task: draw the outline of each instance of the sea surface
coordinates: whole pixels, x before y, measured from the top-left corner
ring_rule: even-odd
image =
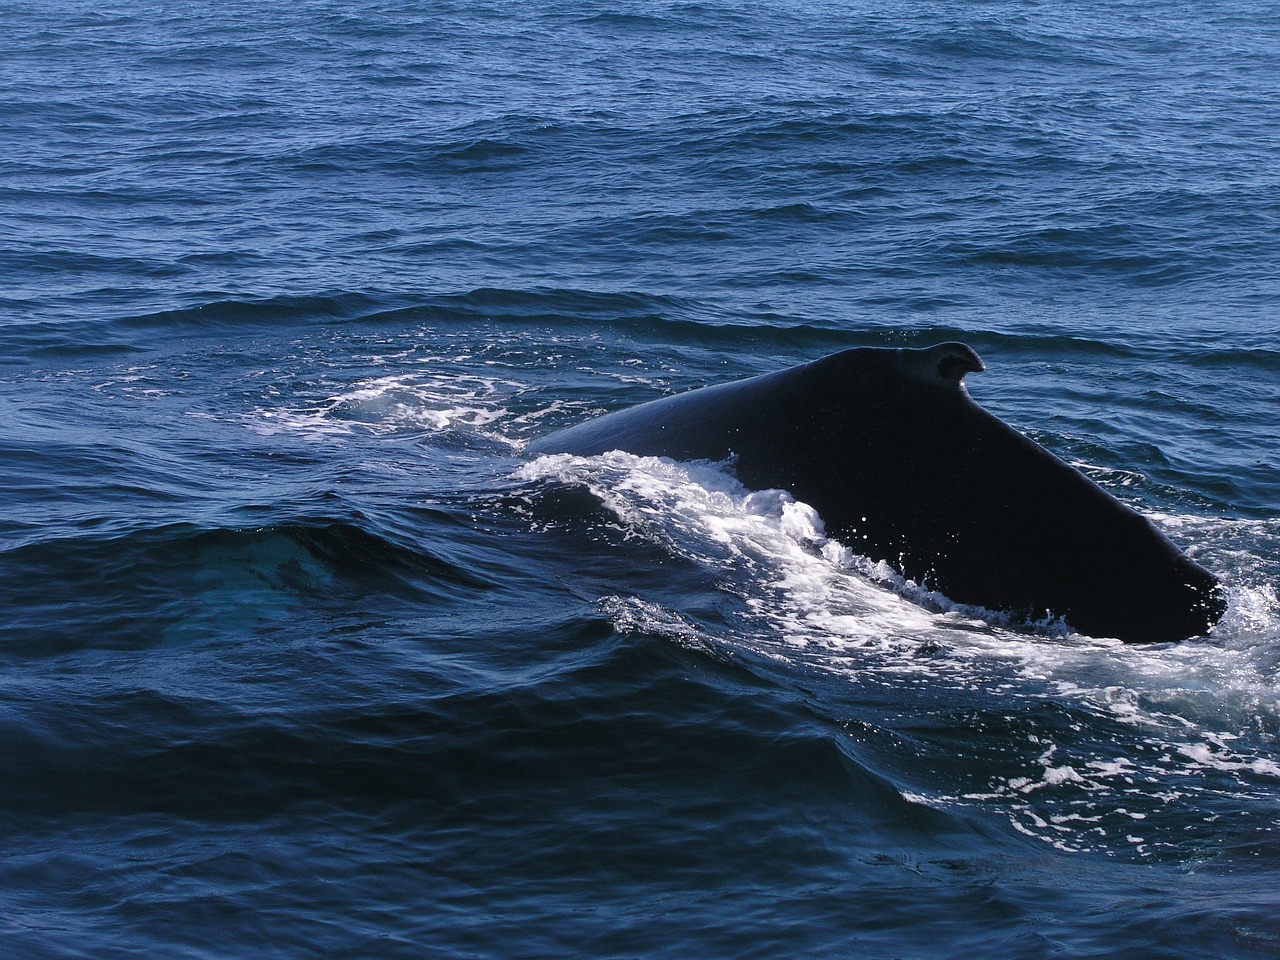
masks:
[[[1280,956],[1280,11],[1260,0],[822,2],[815,0],[158,3],[3,0],[0,14],[0,954],[7,958],[904,958],[1259,958]],[[1230,609],[1207,638],[1138,647],[955,607],[822,538],[821,518],[779,493],[743,491],[725,465],[526,454],[528,441],[607,410],[864,346],[925,346],[953,339],[973,345],[989,369],[968,379],[974,399],[1135,507],[1226,583]]]

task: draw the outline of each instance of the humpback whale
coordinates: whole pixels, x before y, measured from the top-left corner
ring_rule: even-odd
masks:
[[[700,388],[611,413],[546,436],[530,444],[529,452],[597,455],[611,450],[682,460],[729,461],[739,480],[750,489],[781,489],[818,510],[829,535],[870,559],[887,561],[908,578],[941,592],[954,602],[1005,612],[1025,623],[1060,616],[1075,632],[1131,642],[1174,641],[1207,633],[1226,609],[1222,588],[1213,575],[1187,557],[1146,519],[1044,448],[980,407],[970,396],[963,379],[985,366],[968,344],[950,342],[924,348],[853,348],[804,364],[747,379]]]

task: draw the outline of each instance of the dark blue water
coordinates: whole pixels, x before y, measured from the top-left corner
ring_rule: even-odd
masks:
[[[746,3],[94,4],[0,3],[0,953],[17,958],[464,957],[1254,958],[1280,955],[1280,468],[1280,18],[1268,3]],[[921,346],[952,338],[971,343],[989,367],[969,382],[976,399],[1138,508],[1227,584],[1230,610],[1208,638],[1152,647],[1006,626],[869,575],[868,561],[815,543],[815,519],[777,495],[747,497],[723,471],[622,456],[530,459],[526,440],[604,410],[862,345]]]

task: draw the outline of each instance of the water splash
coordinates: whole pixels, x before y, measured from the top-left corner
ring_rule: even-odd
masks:
[[[1142,646],[1072,634],[1060,621],[1016,630],[998,613],[952,603],[824,535],[820,516],[782,491],[746,491],[718,464],[683,464],[615,452],[592,458],[543,456],[519,469],[520,480],[581,484],[615,516],[626,533],[715,571],[718,584],[741,600],[739,618],[720,631],[697,627],[675,610],[644,600],[610,597],[602,605],[621,630],[645,630],[683,644],[729,649],[784,666],[791,678],[819,675],[830,714],[866,712],[859,699],[871,691],[897,709],[879,712],[878,725],[915,727],[938,711],[939,691],[947,692],[949,720],[928,734],[913,733],[920,749],[946,763],[950,737],[974,741],[975,729],[957,729],[956,724],[1001,728],[998,740],[975,746],[967,766],[904,788],[904,795],[928,804],[995,809],[1017,830],[1065,850],[1137,857],[1201,855],[1231,820],[1231,830],[1272,830],[1280,789],[1280,666],[1273,651],[1280,636],[1280,613],[1269,585],[1240,579],[1254,569],[1243,564],[1227,577],[1231,609],[1210,638],[1178,644]],[[1274,526],[1195,520],[1213,531],[1215,558],[1259,549],[1258,535],[1274,536]]]

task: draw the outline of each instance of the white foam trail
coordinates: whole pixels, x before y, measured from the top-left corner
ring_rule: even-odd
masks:
[[[748,491],[717,465],[678,464],[661,458],[642,458],[615,451],[591,459],[562,454],[539,457],[519,470],[516,477],[524,481],[547,480],[584,484],[634,534],[660,543],[677,555],[728,572],[765,589],[747,591],[746,602],[768,618],[775,609],[776,593],[804,597],[815,619],[783,633],[784,642],[806,644],[825,637],[838,621],[845,637],[869,639],[908,626],[927,631],[934,618],[930,613],[861,577],[849,576],[842,566],[847,551],[825,537],[817,512],[781,491]]]
[[[342,392],[308,406],[256,410],[251,428],[264,435],[288,432],[317,435],[343,435],[365,430],[377,433],[440,433],[461,430],[514,444],[488,427],[510,416],[504,400],[519,386],[497,378],[416,373],[379,377],[358,382]]]
[[[1159,517],[1160,524],[1212,527],[1209,550],[1215,569],[1229,569],[1229,611],[1209,638],[1176,644],[1134,645],[1071,634],[1061,623],[1043,624],[1037,632],[1010,628],[1000,615],[951,603],[825,537],[819,515],[781,491],[748,492],[716,465],[690,465],[614,452],[597,457],[544,456],[522,467],[519,478],[583,484],[635,535],[718,571],[725,586],[742,597],[747,619],[731,636],[709,637],[678,614],[646,602],[611,597],[605,606],[622,629],[651,631],[682,643],[747,645],[753,653],[839,678],[909,691],[910,686],[946,689],[981,700],[984,709],[1022,708],[1029,703],[1059,703],[1099,723],[1058,744],[1028,732],[1024,745],[1029,759],[1013,773],[996,774],[981,790],[910,795],[933,804],[998,804],[1015,828],[1066,850],[1119,849],[1144,857],[1178,842],[1168,814],[1172,804],[1211,807],[1225,796],[1240,801],[1280,792],[1280,763],[1274,749],[1280,726],[1280,614],[1274,589],[1264,582],[1234,579],[1257,572],[1257,558],[1280,546],[1280,526]],[[1133,734],[1121,745],[1109,741],[1116,722]],[[1240,551],[1252,559],[1234,568],[1221,562]]]

